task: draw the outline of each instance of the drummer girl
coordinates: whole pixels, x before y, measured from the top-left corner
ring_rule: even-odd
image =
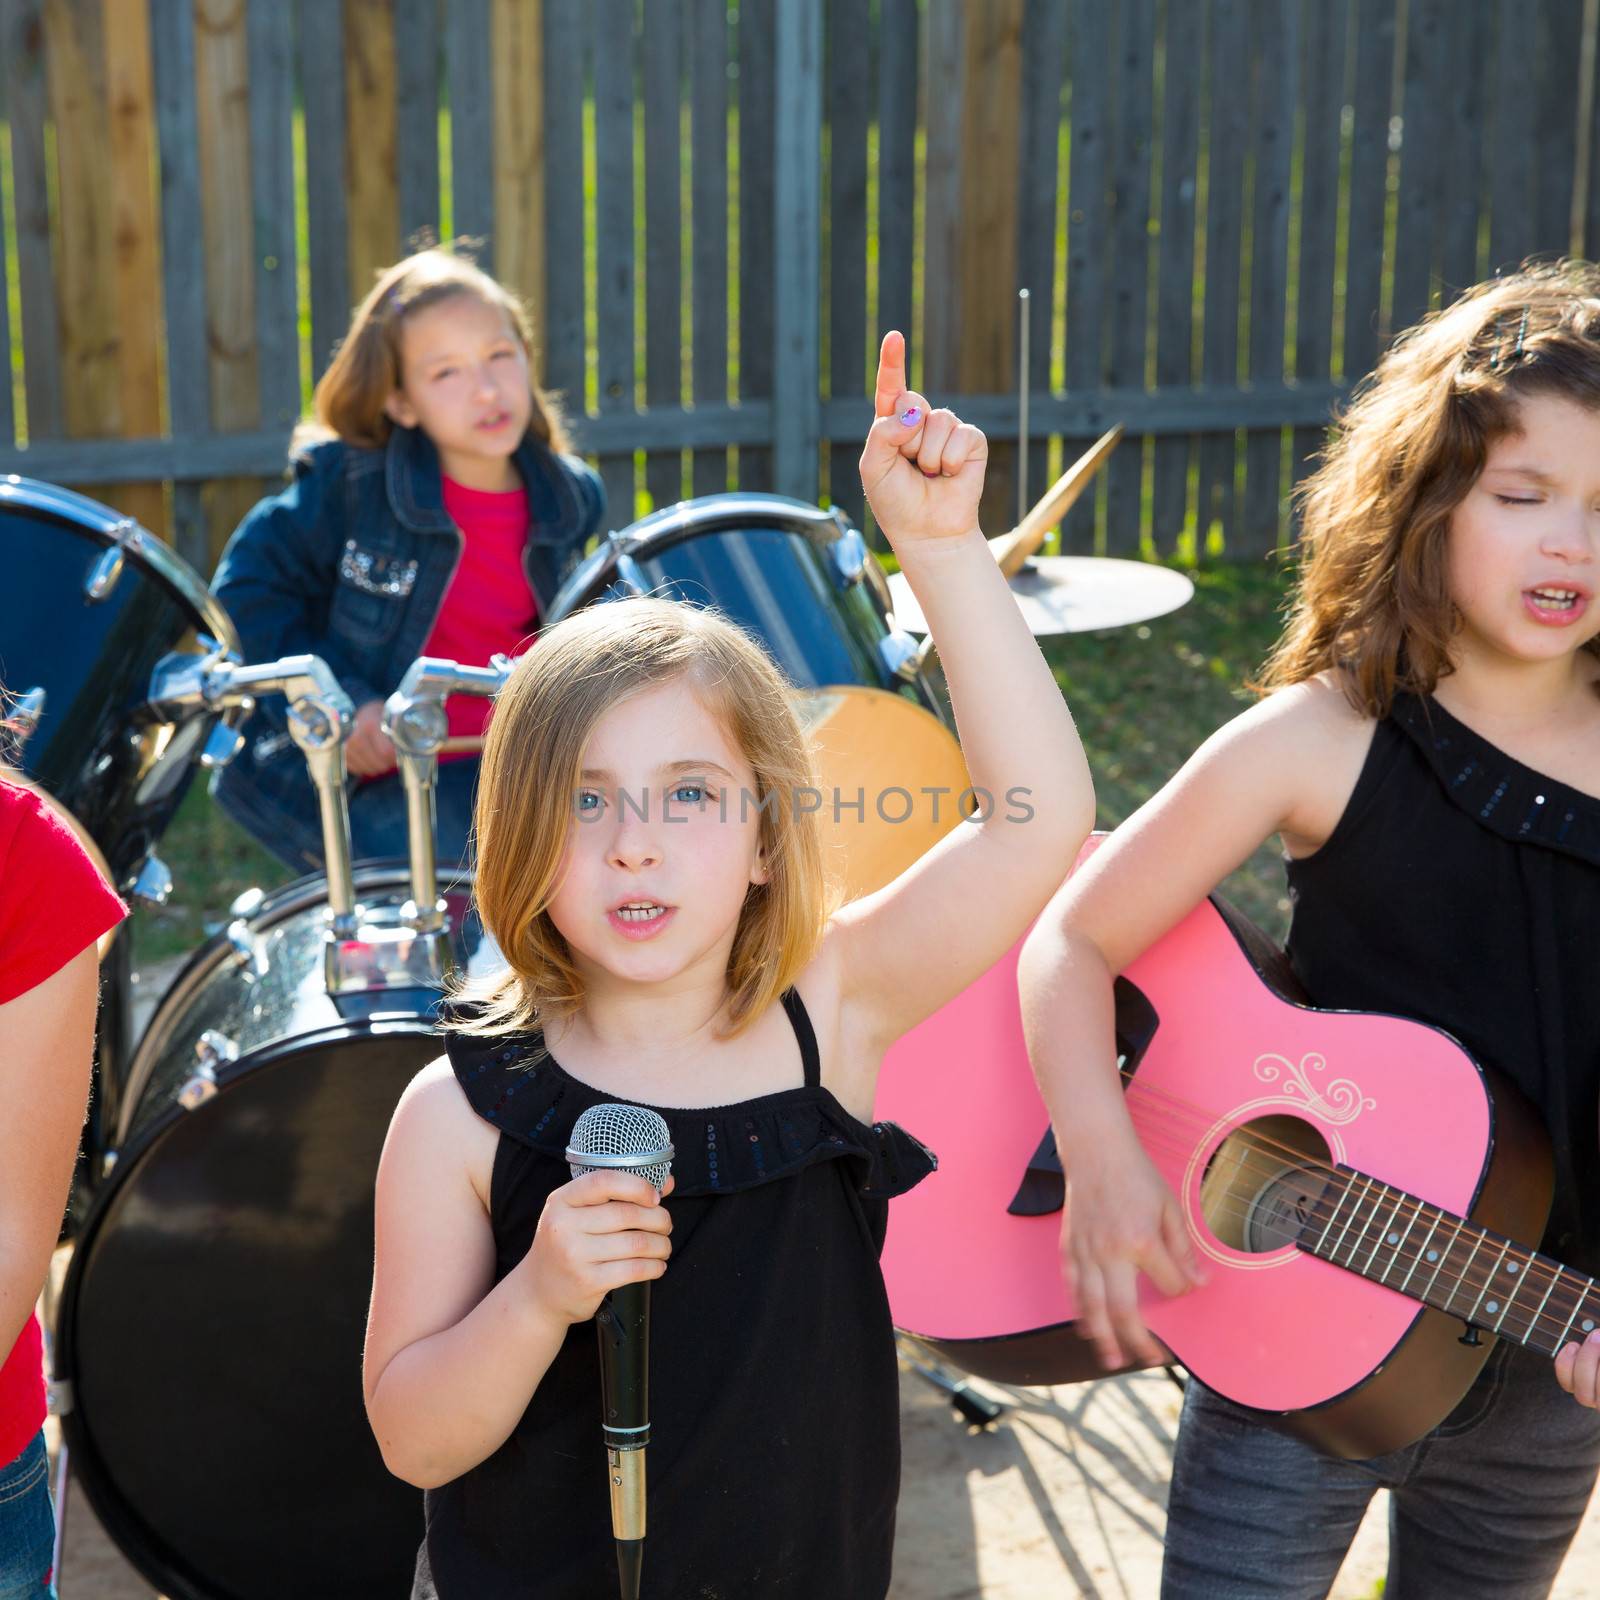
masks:
[[[888,1200],[931,1170],[931,1156],[897,1127],[870,1123],[879,1064],[891,1043],[993,965],[1027,927],[1092,825],[1091,781],[1069,713],[976,524],[987,449],[982,433],[906,391],[902,339],[884,343],[873,424],[860,462],[865,488],[940,645],[973,786],[993,798],[892,884],[829,915],[814,814],[796,798],[814,780],[787,686],[760,647],[713,612],[648,597],[597,605],[552,627],[511,676],[489,730],[477,807],[479,908],[511,965],[462,996],[444,1057],[413,1080],[395,1113],[378,1173],[375,1278],[364,1365],[368,1414],[389,1468],[429,1492],[414,1596],[584,1598],[616,1592],[592,1318],[606,1290],[653,1279],[650,1480],[643,1588],[651,1596],[882,1597],[888,1588],[899,1463],[896,1355],[879,1263]],[[597,1173],[571,1180],[562,1154],[581,1111],[609,1099],[657,1106],[677,1148],[665,1205],[639,1176]]]
[[[291,456],[293,482],[249,512],[224,551],[212,586],[233,619],[249,662],[309,651],[327,661],[358,708],[345,759],[356,783],[349,799],[354,856],[405,856],[405,809],[392,746],[380,727],[382,704],[416,656],[431,655],[475,665],[526,649],[555,591],[601,520],[604,499],[596,474],[570,452],[558,411],[533,379],[530,323],[516,297],[463,256],[441,246],[415,253],[380,274],[315,391],[315,421],[299,429]],[[318,809],[302,756],[287,734],[284,697],[269,696],[246,727],[246,746],[214,785],[222,808],[292,868],[314,871],[323,863]],[[436,786],[440,858],[458,860],[465,850],[478,759],[444,755]],[[481,735],[488,702],[461,696],[448,704],[451,736]]]

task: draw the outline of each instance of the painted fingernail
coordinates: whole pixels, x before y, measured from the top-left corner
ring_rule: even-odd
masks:
[[[899,419],[903,425],[909,427],[915,425],[920,419],[922,414],[921,408],[915,405],[910,405],[900,415]]]

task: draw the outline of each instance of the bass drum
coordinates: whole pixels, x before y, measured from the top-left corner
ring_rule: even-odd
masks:
[[[771,494],[734,493],[706,496],[663,509],[606,538],[568,580],[554,600],[547,621],[550,625],[598,600],[651,592],[715,607],[761,640],[791,681],[803,690],[853,685],[898,693],[943,716],[931,682],[919,665],[918,641],[893,624],[887,581],[861,535],[840,512]]]
[[[71,1465],[110,1536],[151,1583],[173,1600],[264,1600],[285,1595],[389,1598],[407,1592],[422,1533],[421,1494],[387,1473],[363,1412],[361,1355],[373,1253],[373,1194],[378,1157],[395,1102],[416,1071],[442,1051],[433,1023],[437,990],[401,986],[330,997],[323,978],[326,881],[316,876],[235,906],[235,922],[189,961],[157,1008],[131,1064],[113,1171],[84,1227],[64,1282],[54,1348]],[[371,916],[394,924],[409,891],[403,866],[379,863],[356,872],[357,897]],[[467,928],[465,890],[447,896],[454,929]],[[474,940],[457,931],[454,956],[465,967]]]

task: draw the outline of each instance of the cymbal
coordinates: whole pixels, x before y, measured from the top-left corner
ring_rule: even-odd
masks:
[[[1193,584],[1186,576],[1170,568],[1143,561],[1079,556],[1033,557],[1009,583],[1032,633],[1037,636],[1108,629],[1138,623],[1178,609],[1193,596]],[[927,633],[927,624],[903,574],[896,572],[888,578],[896,624],[912,633]]]

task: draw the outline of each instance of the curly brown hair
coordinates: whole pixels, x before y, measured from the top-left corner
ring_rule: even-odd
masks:
[[[402,328],[408,316],[462,294],[502,312],[523,347],[531,372],[537,356],[530,319],[520,299],[471,260],[471,241],[459,240],[420,250],[385,269],[353,314],[351,325],[314,390],[314,417],[297,426],[290,451],[333,436],[367,448],[383,448],[394,426],[384,404],[401,382]],[[571,447],[556,400],[529,377],[533,403],[528,430],[554,452],[569,452]]]
[[[1520,271],[1477,286],[1401,335],[1357,391],[1299,494],[1301,562],[1285,628],[1254,687],[1261,693],[1332,670],[1354,708],[1373,718],[1387,715],[1397,690],[1426,695],[1453,669],[1448,649],[1461,621],[1446,584],[1449,520],[1483,470],[1491,443],[1520,431],[1518,399],[1551,394],[1600,411],[1600,266],[1575,260],[1525,264]],[[1583,647],[1600,655],[1600,640]]]

